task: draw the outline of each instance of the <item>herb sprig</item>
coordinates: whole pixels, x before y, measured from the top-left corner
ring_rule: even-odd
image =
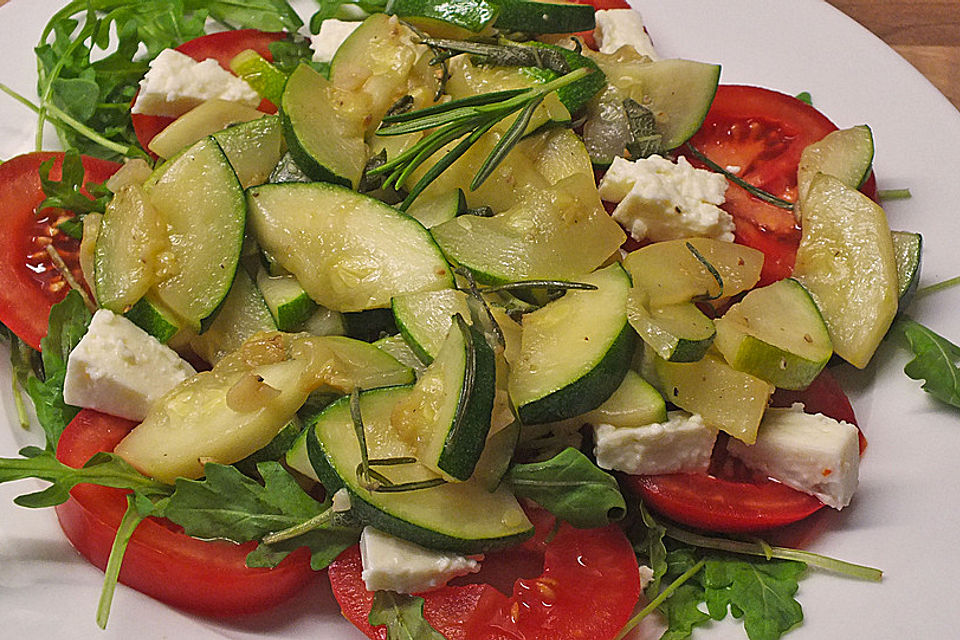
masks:
[[[441,157],[414,186],[399,207],[405,210],[427,186],[459,158],[489,130],[512,115],[517,114],[513,122],[485,159],[470,184],[470,189],[475,190],[489,177],[500,163],[524,135],[536,109],[550,93],[573,83],[590,73],[588,68],[580,68],[551,81],[528,89],[518,89],[480,94],[415,111],[387,116],[383,121],[386,126],[378,130],[378,135],[388,136],[401,135],[434,129],[411,148],[380,166],[368,171],[372,175],[387,175],[384,187],[396,187],[403,184],[417,168],[448,144],[461,140]]]

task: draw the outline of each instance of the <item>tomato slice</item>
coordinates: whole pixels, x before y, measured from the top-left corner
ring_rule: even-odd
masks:
[[[614,637],[632,613],[640,594],[638,566],[632,546],[616,525],[594,530],[579,530],[563,523],[552,536],[555,520],[548,512],[538,509],[527,511],[536,528],[536,536],[519,547],[486,555],[482,571],[471,579],[481,581],[490,580],[497,567],[508,567],[516,573],[517,567],[530,564],[531,557],[543,566],[539,577],[516,579],[511,597],[486,582],[445,587],[419,595],[424,598],[424,618],[449,640],[554,640],[558,638],[589,638],[593,640],[608,640]],[[369,637],[378,640],[386,640],[386,627],[372,627],[367,621],[373,598],[362,582],[359,549],[354,547],[340,556],[329,568],[330,584],[346,618]]]
[[[757,477],[736,461],[726,456],[722,442],[718,441],[709,473],[699,474],[672,474],[626,477],[626,483],[651,508],[682,524],[712,531],[734,533],[760,531],[797,522],[822,508],[823,504],[816,498],[764,477]],[[819,413],[857,425],[854,412],[844,392],[829,372],[825,370],[806,390],[789,392],[778,390],[771,401],[774,406],[789,406],[795,402],[803,402],[808,413]],[[861,433],[861,453],[866,445]]]
[[[701,129],[690,139],[690,144],[716,163],[734,172],[745,181],[778,197],[793,202],[797,196],[796,174],[800,156],[804,148],[837,128],[831,121],[813,107],[794,97],[767,89],[752,86],[720,85]],[[792,212],[760,200],[737,185],[729,184],[723,208],[733,216],[736,224],[736,241],[763,251],[766,257],[759,286],[787,277],[792,269],[801,233]],[[694,157],[687,157],[694,166],[705,166]]]
[[[287,34],[280,32],[265,32],[252,29],[244,29],[213,33],[190,40],[175,49],[199,61],[211,58],[216,59],[224,69],[229,70],[229,63],[238,54],[247,49],[252,49],[269,61],[273,60],[269,47],[270,43],[283,38]],[[141,146],[145,149],[151,140],[175,119],[174,118],[141,114],[131,114],[134,131]],[[257,108],[266,113],[276,113],[277,108],[265,98]]]
[[[56,160],[50,174],[53,179],[60,179],[64,153],[28,153],[0,164],[0,207],[4,222],[4,232],[0,236],[0,299],[0,321],[34,349],[40,349],[40,340],[46,335],[49,309],[66,295],[69,285],[53,264],[45,247],[52,244],[79,282],[83,282],[78,259],[79,241],[61,232],[56,225],[72,213],[50,208],[37,212],[37,208],[44,199],[39,176],[40,165],[49,159]],[[119,168],[119,164],[84,156],[85,182],[103,182]]]
[[[141,523],[132,537],[124,558],[120,574],[121,582],[170,605],[203,615],[228,616],[264,611],[290,598],[312,577],[308,550],[303,548],[290,555],[274,569],[248,568],[244,559],[257,543],[239,545],[225,541],[202,541],[178,532],[174,525],[151,518]],[[127,505],[124,491],[82,483],[71,490],[71,499],[55,508],[61,527],[73,546],[93,564],[101,569],[105,567],[116,531]],[[98,451],[110,451],[136,425],[132,422],[84,408],[65,429],[58,446],[57,459],[71,467],[80,467]]]

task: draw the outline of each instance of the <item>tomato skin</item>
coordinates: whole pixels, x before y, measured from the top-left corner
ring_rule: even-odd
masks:
[[[837,127],[815,108],[792,96],[759,87],[736,85],[720,85],[710,109],[699,131],[688,142],[721,167],[738,167],[736,174],[749,183],[780,198],[794,202],[797,196],[796,174],[801,153],[806,146],[821,139]],[[760,200],[732,182],[726,191],[726,201],[722,207],[734,217],[736,241],[764,252],[766,258],[758,287],[786,277],[792,272],[801,233],[792,212]],[[697,158],[687,155],[688,160],[695,166],[705,166]]]
[[[170,605],[202,615],[215,616],[232,616],[263,611],[283,602],[301,589],[314,574],[309,565],[309,551],[304,548],[293,553],[274,569],[246,568],[244,559],[257,543],[239,545],[225,541],[204,541],[192,538],[157,520],[150,518],[141,523],[132,537],[124,558],[120,574],[121,582]],[[61,527],[73,546],[93,564],[102,570],[106,564],[117,527],[126,509],[127,502],[124,491],[82,483],[71,490],[71,499],[55,508]],[[97,451],[110,451],[137,424],[123,419],[85,409],[80,412],[63,433],[58,446],[57,458],[68,466],[80,467]]]
[[[55,161],[50,176],[56,180],[60,179],[64,154],[59,152],[37,152],[14,157],[0,165],[0,210],[3,216],[4,229],[0,239],[0,315],[0,321],[34,349],[40,349],[40,340],[46,335],[49,309],[65,296],[69,287],[53,266],[41,245],[51,240],[78,280],[82,280],[76,255],[80,242],[56,229],[56,220],[65,213],[57,209],[48,209],[38,214],[36,210],[45,197],[42,191],[39,174],[40,165],[51,158]],[[85,182],[103,182],[119,168],[120,164],[84,156]]]
[[[755,532],[791,524],[807,517],[824,506],[818,499],[766,478],[759,478],[743,473],[742,465],[734,465],[719,446],[715,450],[710,473],[696,474],[672,474],[626,477],[626,485],[653,509],[682,524],[711,531],[730,533]],[[824,370],[806,390],[786,392],[778,390],[771,401],[774,406],[789,406],[795,402],[803,402],[807,413],[820,413],[856,425],[856,419],[848,399],[829,371]],[[861,454],[866,445],[861,433]]]
[[[286,34],[282,32],[265,32],[252,29],[241,29],[210,34],[187,41],[175,49],[199,61],[211,58],[216,59],[224,69],[230,71],[229,64],[233,57],[247,49],[252,49],[269,61],[273,60],[269,47],[270,43],[282,39]],[[175,118],[140,114],[131,114],[134,131],[141,146],[145,149],[151,140],[172,122]],[[257,109],[266,113],[276,113],[277,108],[265,98]],[[131,105],[137,100],[135,96]]]
[[[578,530],[567,524],[562,524],[548,543],[555,521],[554,517],[541,509],[529,509],[527,513],[536,527],[536,535],[519,547],[488,554],[477,580],[483,580],[486,571],[494,565],[511,569],[528,564],[531,558],[542,559],[543,571],[538,578],[515,580],[512,597],[508,597],[489,584],[469,584],[445,587],[418,595],[424,598],[424,618],[449,640],[554,640],[561,637],[603,640],[614,637],[632,613],[640,594],[639,575],[636,557],[628,540],[616,525],[590,530]],[[358,547],[352,547],[341,555],[328,569],[332,588],[346,618],[371,639],[386,640],[386,627],[372,627],[368,620],[374,594],[366,590],[361,575],[361,562]]]

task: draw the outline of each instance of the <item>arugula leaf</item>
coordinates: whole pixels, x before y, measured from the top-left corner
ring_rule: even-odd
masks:
[[[515,464],[508,471],[504,479],[517,497],[532,499],[559,518],[578,528],[595,528],[623,518],[625,514],[626,504],[615,479],[609,474],[599,469],[582,453],[576,449],[569,447],[549,460],[525,464]]]
[[[232,28],[251,28],[266,31],[297,31],[304,23],[286,0],[185,0],[185,9],[193,11],[207,10],[211,17]]]
[[[65,154],[62,165],[62,176],[59,181],[51,179],[50,175],[54,162],[52,158],[42,163],[39,170],[41,186],[46,197],[37,208],[54,207],[65,209],[81,215],[94,211],[103,213],[113,194],[103,184],[89,183],[86,189],[93,197],[89,197],[83,193],[85,173],[80,155],[73,150]]]
[[[675,591],[660,607],[661,612],[666,616],[668,629],[660,640],[678,640],[689,637],[695,627],[705,624],[711,617],[699,609],[699,605],[704,602],[705,592],[701,583],[702,571],[699,571],[690,579],[678,587]],[[665,560],[667,567],[663,582],[672,583],[691,569],[695,569],[698,562],[698,556],[696,550],[687,546],[668,552]]]
[[[960,358],[960,347],[908,317],[902,317],[897,323],[897,327],[904,335],[915,357],[903,368],[906,375],[915,380],[924,380],[923,389],[941,401],[956,407],[960,407],[960,369],[956,364]]]
[[[219,538],[241,543],[261,539],[268,534],[295,526],[317,517],[329,509],[329,502],[319,503],[304,492],[294,479],[278,462],[268,461],[257,464],[257,471],[264,481],[263,485],[244,475],[235,467],[209,463],[205,467],[206,479],[199,481],[177,478],[175,491],[163,508],[161,515],[182,526],[186,534],[201,538]],[[253,567],[274,567],[294,550],[307,545],[311,551],[311,565],[316,571],[325,568],[346,548],[356,543],[359,536],[359,528],[341,526],[340,522],[331,522],[296,537],[270,545],[262,543],[247,556],[247,565]]]
[[[13,375],[11,380],[13,397],[18,416],[18,420],[22,428],[27,429],[31,426],[22,395],[30,378],[42,375],[42,365],[40,353],[25,343],[7,327],[0,322],[0,339],[6,339],[9,345],[11,370]]]
[[[48,322],[48,335],[41,340],[43,378],[33,376],[26,380],[26,390],[34,402],[38,419],[45,433],[48,450],[55,451],[57,442],[66,426],[78,412],[78,408],[66,404],[63,399],[63,387],[68,356],[85,333],[92,317],[78,291],[71,290],[61,302],[52,306]]]
[[[752,640],[776,640],[803,620],[802,607],[793,597],[798,588],[798,579],[807,567],[800,562],[772,560],[746,560],[729,557],[710,557],[703,570],[703,582],[706,604],[711,617],[716,620],[723,619],[729,610],[735,617],[742,617],[747,635]]]
[[[640,520],[634,522],[628,537],[633,543],[635,552],[645,559],[653,572],[653,577],[645,590],[648,595],[652,596],[659,592],[661,580],[666,574],[668,569],[667,556],[667,551],[664,541],[666,533],[666,528],[657,523],[647,509],[645,505],[639,502]]]
[[[260,539],[267,534],[298,524],[323,512],[326,506],[316,501],[304,492],[289,473],[277,462],[262,462],[256,466],[264,481],[263,485],[244,475],[234,467],[211,463],[204,465],[205,480],[176,479],[174,492],[162,515],[184,528],[186,534],[200,538],[221,538],[240,543]]]
[[[374,595],[372,607],[367,621],[373,626],[386,625],[387,635],[387,640],[445,640],[444,636],[435,630],[423,617],[424,598],[386,591],[377,591]]]
[[[85,483],[108,487],[133,490],[147,497],[165,497],[171,493],[172,487],[142,475],[122,459],[111,453],[96,453],[81,469],[75,469],[58,461],[53,452],[33,447],[27,447],[20,451],[21,458],[0,458],[0,483],[30,478],[36,478],[52,483],[50,487],[38,492],[19,496],[13,501],[18,505],[30,508],[40,508],[58,505],[68,500],[70,488]]]

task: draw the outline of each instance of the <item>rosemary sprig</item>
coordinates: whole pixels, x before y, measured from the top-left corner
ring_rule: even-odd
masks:
[[[491,151],[477,172],[470,186],[471,190],[478,188],[522,137],[534,112],[547,95],[580,79],[592,71],[588,68],[580,68],[551,81],[531,88],[485,93],[414,111],[386,116],[383,121],[386,126],[378,130],[378,135],[400,135],[434,129],[414,146],[384,164],[369,171],[369,176],[386,175],[383,187],[396,187],[402,184],[418,167],[448,144],[456,140],[461,141],[445,154],[414,186],[399,207],[405,210],[427,186],[477,142],[484,133],[514,114],[518,114],[508,130]]]
[[[442,50],[453,54],[467,53],[479,59],[482,63],[500,66],[535,67],[554,71],[560,74],[564,74],[570,71],[570,66],[565,57],[558,50],[545,48],[505,43],[495,44],[482,42],[455,40],[435,38],[427,38],[421,42],[434,50]]]
[[[728,179],[744,189],[752,195],[763,201],[781,208],[793,211],[795,204],[792,202],[778,197],[756,186],[751,184],[713,161],[691,144],[687,143],[687,147],[694,156],[706,165],[711,170],[715,172],[720,173]]]
[[[697,300],[704,301],[709,301],[718,299],[723,296],[724,284],[721,274],[690,242],[686,242],[685,246],[709,273],[718,284],[719,290],[717,294],[712,296],[708,293],[697,297]]]

